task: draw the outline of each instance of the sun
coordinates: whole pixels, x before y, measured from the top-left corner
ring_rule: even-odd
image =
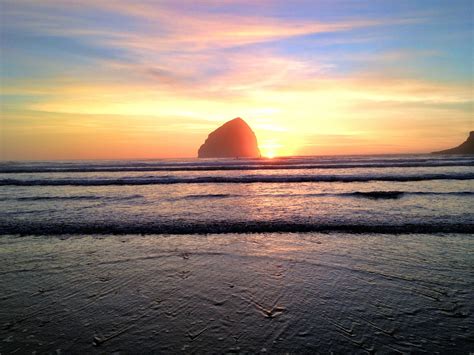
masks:
[[[277,142],[276,140],[272,139],[273,140],[268,140],[263,142],[260,146],[260,149],[263,157],[270,159],[271,159],[279,155],[279,151],[282,146],[282,145]]]
[[[271,151],[267,151],[268,152],[264,153],[263,157],[264,155],[265,158],[272,159],[275,157],[275,152]]]

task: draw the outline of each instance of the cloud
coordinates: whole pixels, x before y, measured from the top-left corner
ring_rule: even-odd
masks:
[[[258,16],[238,8],[247,1],[215,2],[214,13],[208,6],[214,0],[202,0],[198,2],[100,1],[65,2],[61,1],[4,0],[2,4],[1,35],[12,36],[8,59],[10,65],[22,65],[19,69],[36,68],[37,74],[2,77],[2,105],[11,110],[2,122],[12,144],[19,140],[14,135],[32,136],[39,131],[50,139],[63,134],[67,137],[86,137],[97,133],[120,153],[119,141],[148,142],[135,152],[143,157],[147,147],[158,147],[164,152],[167,141],[171,146],[183,136],[191,137],[179,156],[194,156],[194,148],[216,124],[238,116],[244,117],[255,129],[262,144],[281,149],[280,154],[311,153],[310,147],[338,147],[350,150],[352,145],[360,153],[397,147],[398,151],[413,149],[422,131],[460,132],[472,124],[472,80],[433,80],[417,71],[406,71],[407,63],[445,54],[445,48],[416,49],[376,46],[385,40],[387,26],[412,25],[426,21],[422,15],[377,17],[373,16],[295,17],[265,11],[266,16]],[[312,52],[314,40],[329,47],[327,51]],[[29,37],[27,44],[36,43],[35,50],[15,39]],[[407,140],[407,148],[399,142]],[[71,152],[72,146],[63,139]]]
[[[4,25],[54,36],[77,37],[104,45],[138,51],[172,51],[183,52],[232,47],[254,44],[313,34],[349,31],[353,29],[416,23],[424,20],[419,17],[409,17],[392,19],[354,18],[332,21],[320,21],[274,17],[250,16],[237,13],[215,13],[209,12],[189,13],[161,2],[99,1],[84,1],[79,4],[59,1],[45,1],[39,2],[25,0],[21,2],[6,1],[4,5]],[[123,17],[125,24],[121,23],[115,26],[94,21],[94,11]],[[77,17],[77,13],[85,15]]]
[[[279,55],[273,51],[252,47],[240,48],[246,46],[312,34],[334,32],[347,32],[354,29],[410,23],[422,21],[421,17],[406,17],[390,19],[356,18],[328,21],[319,21],[297,18],[250,16],[232,12],[216,13],[203,11],[191,13],[171,2],[125,1],[84,1],[80,3],[46,0],[40,2],[25,0],[20,2],[6,0],[3,5],[2,27],[25,31],[37,37],[42,35],[63,37],[77,40],[90,45],[117,51],[121,54],[110,57],[98,57],[94,58],[95,68],[78,65],[74,68],[75,78],[69,79],[66,73],[51,76],[48,80],[53,86],[62,87],[90,88],[93,94],[99,86],[107,90],[107,94],[114,90],[111,86],[130,85],[131,89],[138,86],[147,90],[160,91],[164,90],[186,95],[239,96],[250,90],[277,85],[287,82],[300,82],[302,77],[311,78],[337,68],[330,58],[306,60]],[[64,81],[76,81],[77,85],[64,85]],[[242,1],[236,2],[229,1],[225,4],[242,5]],[[116,20],[106,22],[100,21],[103,17]],[[81,54],[91,56],[90,52]]]

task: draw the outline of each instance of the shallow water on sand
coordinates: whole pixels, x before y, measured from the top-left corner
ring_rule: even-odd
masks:
[[[461,353],[472,351],[474,280],[472,272],[474,249],[471,236],[463,234],[324,234],[316,233],[276,234],[169,235],[75,236],[66,238],[3,236],[0,240],[0,319],[0,351],[24,353],[55,351],[82,353],[142,352],[298,352],[442,352],[453,351]]]

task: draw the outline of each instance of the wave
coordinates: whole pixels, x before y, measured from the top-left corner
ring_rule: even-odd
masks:
[[[85,172],[158,171],[206,171],[229,170],[300,169],[323,169],[356,168],[414,167],[474,166],[474,160],[472,156],[454,156],[444,157],[427,155],[411,156],[339,156],[326,157],[322,156],[316,157],[283,157],[272,159],[261,158],[257,159],[195,159],[173,160],[140,160],[128,161],[124,160],[108,161],[72,161],[50,162],[0,162],[0,173],[26,173]]]
[[[330,163],[322,164],[294,163],[290,164],[286,163],[246,164],[215,164],[209,165],[205,164],[201,165],[175,165],[169,166],[165,165],[137,166],[78,166],[72,167],[68,166],[52,167],[19,167],[13,166],[0,168],[0,173],[5,174],[38,173],[80,173],[103,172],[129,172],[190,171],[229,171],[272,170],[288,170],[347,169],[368,168],[372,169],[395,168],[418,168],[468,166],[474,166],[474,161],[470,160],[458,161],[428,161],[406,162],[387,162],[345,163]]]
[[[351,196],[368,198],[371,199],[397,199],[402,197],[405,193],[406,192],[400,191],[372,191],[370,192],[355,192],[350,194]]]
[[[15,168],[0,169],[0,173],[10,174],[13,173],[76,173],[99,172],[153,172],[168,171],[172,172],[183,171],[241,171],[264,170],[292,170],[341,169],[370,168],[379,169],[383,168],[422,167],[455,167],[474,166],[472,161],[453,161],[448,162],[426,162],[404,163],[391,163],[337,164],[293,164],[289,165],[283,164],[245,165],[181,166],[156,166],[146,167],[138,166],[108,167],[73,167],[75,168],[65,167]]]
[[[182,197],[185,199],[211,199],[220,198],[239,197],[243,197],[246,195],[230,194],[204,194],[200,195],[189,195]],[[182,198],[177,198],[173,200],[179,199],[178,200]]]
[[[299,197],[307,198],[316,197],[349,197],[375,199],[398,199],[404,196],[420,195],[433,196],[467,196],[474,195],[474,192],[468,191],[446,192],[403,191],[358,191],[354,192],[332,193],[320,193],[298,194],[292,193],[270,194],[255,194],[251,195],[245,194],[228,194],[224,193],[216,194],[195,194],[168,198],[169,201],[209,199],[241,198],[258,197],[284,198]],[[82,200],[87,201],[120,201],[138,199],[143,199],[144,195],[114,196],[86,195],[77,195],[75,196],[38,196],[16,197],[0,197],[0,201],[26,201],[30,202],[39,201],[78,201]]]
[[[400,198],[404,196],[416,195],[433,196],[467,196],[474,195],[474,192],[468,191],[444,192],[436,192],[414,191],[375,191],[361,192],[357,192],[343,193],[333,195],[340,196],[350,196],[366,198],[373,199],[396,199]]]
[[[416,196],[420,195],[425,196],[467,196],[474,195],[474,192],[468,191],[442,192],[411,191],[354,191],[356,192],[336,193],[330,193],[310,194],[305,196],[310,196],[314,197],[323,196],[346,197],[366,198],[371,199],[398,199],[404,196]],[[291,196],[290,194],[285,196]]]
[[[172,201],[187,199],[213,199],[236,198],[263,197],[280,198],[303,197],[324,197],[328,196],[335,197],[350,197],[374,199],[398,199],[404,196],[414,196],[418,195],[433,196],[467,196],[474,195],[474,192],[468,191],[444,192],[407,191],[355,191],[357,192],[329,193],[323,193],[297,194],[293,193],[271,194],[272,193],[264,194],[255,194],[251,195],[243,194],[211,194],[189,195],[168,199]]]
[[[197,184],[210,183],[214,184],[227,183],[237,184],[238,183],[289,183],[322,182],[358,182],[381,181],[407,182],[414,181],[443,180],[470,180],[474,179],[474,173],[455,173],[447,174],[440,173],[436,174],[404,175],[297,175],[258,175],[236,176],[215,176],[193,177],[140,177],[112,179],[99,178],[93,179],[33,179],[29,180],[15,179],[0,179],[0,186],[104,186],[115,185],[119,186],[132,185],[156,185],[179,184]]]
[[[132,222],[84,224],[79,223],[31,222],[22,221],[18,223],[6,220],[0,223],[0,235],[83,235],[87,234],[104,235],[145,234],[218,234],[241,233],[296,233],[319,232],[369,233],[393,234],[418,233],[451,233],[474,234],[474,223],[453,223],[449,224],[423,223],[388,224],[350,224],[340,223],[336,224],[296,223],[278,220],[272,221],[232,221],[200,222],[186,221],[163,223],[138,223]]]
[[[74,201],[85,200],[89,201],[120,200],[126,200],[139,199],[144,197],[141,195],[117,196],[111,196],[89,195],[76,195],[74,196],[38,196],[16,197],[10,197],[0,198],[0,201],[32,201],[30,202],[37,201]]]

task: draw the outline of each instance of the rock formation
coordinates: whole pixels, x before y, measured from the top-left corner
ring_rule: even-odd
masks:
[[[432,153],[435,154],[474,154],[474,131],[471,131],[468,138],[465,142],[458,146],[454,148],[449,149],[435,152]]]
[[[239,117],[225,123],[210,134],[204,143],[199,149],[198,154],[198,158],[251,158],[260,157],[260,152],[258,146],[257,139],[254,133],[247,123],[241,118]]]

